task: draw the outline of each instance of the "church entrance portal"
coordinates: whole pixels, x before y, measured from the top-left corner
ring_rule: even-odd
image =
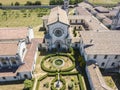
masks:
[[[57,41],[56,40],[55,45],[57,49],[61,49],[61,47],[62,41]]]

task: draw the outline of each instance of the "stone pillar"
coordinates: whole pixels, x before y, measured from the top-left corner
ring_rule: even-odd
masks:
[[[0,70],[2,66],[3,66],[1,60],[0,61]]]
[[[12,67],[12,63],[10,58],[8,58],[9,68],[11,68]]]

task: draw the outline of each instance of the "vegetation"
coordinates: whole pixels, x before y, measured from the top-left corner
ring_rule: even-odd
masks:
[[[15,10],[0,10],[0,19],[1,23],[0,21],[0,27],[24,27],[33,26],[31,27],[37,26],[42,24],[42,18],[40,18],[44,15],[50,14],[49,13],[49,9],[45,8],[41,8],[37,9],[29,9]],[[40,14],[39,16],[37,15]]]
[[[10,84],[12,83],[5,85],[0,85],[0,90],[23,90],[24,86],[25,85],[21,83],[15,84]]]
[[[4,5],[10,5],[8,6],[12,5],[11,6],[15,5],[16,1],[17,2],[21,5],[25,5],[27,3],[25,2],[30,2],[35,5],[35,3],[39,1],[40,2],[42,3],[40,4],[48,5],[50,0],[18,0],[20,1],[16,0],[0,0],[0,4],[1,3]]]
[[[70,55],[63,53],[59,53],[57,54],[50,54],[43,58],[41,62],[41,67],[44,71],[52,73],[54,73],[58,70],[57,69],[53,69],[47,68],[46,67],[44,64],[44,61],[51,57],[58,56],[64,56],[70,58],[70,59],[73,63],[73,65],[72,66],[61,70],[63,72],[65,72],[73,70],[75,66],[75,59]]]
[[[83,1],[84,0],[70,0],[70,2],[69,2],[71,5],[79,3]]]
[[[106,85],[107,85],[112,88],[114,88],[115,85],[111,77],[112,76],[104,76],[104,81],[105,79]]]
[[[48,4],[53,5],[63,5],[64,1],[62,0],[50,0],[50,3]],[[71,0],[68,2],[72,5],[82,2],[84,0]]]
[[[19,2],[15,2],[15,6],[19,6],[21,4]]]
[[[77,35],[76,29],[74,29],[73,32],[74,37],[78,36]]]
[[[31,87],[32,89],[33,84],[31,80],[26,79],[24,82],[24,90],[30,90]]]
[[[120,2],[120,0],[87,0],[91,3],[95,4],[99,5],[97,4],[102,5],[111,5],[116,4]]]
[[[0,3],[0,6],[2,6],[2,3]]]
[[[34,1],[36,2],[27,1],[25,5],[27,6],[32,5],[41,5],[41,1]]]
[[[80,89],[81,90],[85,90],[84,85],[83,83],[81,74],[76,75],[78,76],[79,83]]]
[[[55,61],[55,64],[58,65],[62,65],[63,63],[64,62],[60,59],[59,59]]]
[[[75,60],[77,58],[79,57],[78,52],[77,54],[78,56],[76,57],[76,50],[75,52],[73,48],[70,48],[69,51],[69,53],[59,53],[49,54],[44,57],[41,61],[41,65],[40,65],[42,70],[44,71],[42,72],[46,72],[48,73],[44,75],[38,79],[36,90],[42,89],[43,90],[43,88],[54,90],[58,90],[56,88],[55,82],[57,82],[58,78],[58,72],[60,76],[60,82],[62,83],[62,87],[61,85],[60,90],[64,90],[68,88],[69,86],[70,88],[69,84],[70,83],[66,81],[68,80],[72,80],[70,81],[72,84],[72,89],[70,90],[74,89],[72,90],[84,90],[84,83],[82,77],[81,73],[80,75],[78,71],[76,71],[75,66]],[[53,70],[49,68],[46,66],[45,66],[47,63],[48,61],[49,63],[54,61],[55,60],[60,60],[58,59],[65,60],[64,62],[68,61],[66,60],[71,60],[72,65],[71,65],[67,68],[63,68],[64,66],[63,67],[58,69],[59,68],[53,69]],[[81,59],[80,62],[82,61]],[[49,79],[49,84],[48,82]],[[56,78],[53,78],[54,77]]]
[[[64,1],[63,3],[63,0],[50,0],[50,3],[48,4],[53,5],[63,5]]]

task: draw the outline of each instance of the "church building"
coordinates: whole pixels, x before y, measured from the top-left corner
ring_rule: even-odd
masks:
[[[45,43],[47,47],[47,48],[51,50],[53,48],[59,48],[68,49],[71,42],[71,39],[69,33],[70,27],[67,14],[66,11],[62,10],[59,6],[54,8],[51,10],[49,17],[48,15],[48,19],[43,21],[45,25],[46,29],[45,42]]]

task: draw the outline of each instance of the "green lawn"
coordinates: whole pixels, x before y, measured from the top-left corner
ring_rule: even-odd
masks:
[[[87,0],[90,2],[94,4],[118,4],[116,3],[120,2],[120,0]]]
[[[49,10],[47,9],[34,9],[32,10],[0,10],[0,27],[25,27],[30,26],[34,27],[39,25],[42,24],[42,19],[40,18],[44,15],[48,14],[49,12]]]
[[[106,86],[107,84],[110,88],[115,89],[115,84],[112,79],[111,76],[104,76],[104,79],[106,83]]]
[[[12,2],[14,4],[16,1],[20,3],[20,4],[24,4],[28,1],[34,2],[37,1],[41,1],[42,4],[47,4],[48,5],[50,0],[0,0],[0,4],[1,3],[4,5],[11,5]]]

